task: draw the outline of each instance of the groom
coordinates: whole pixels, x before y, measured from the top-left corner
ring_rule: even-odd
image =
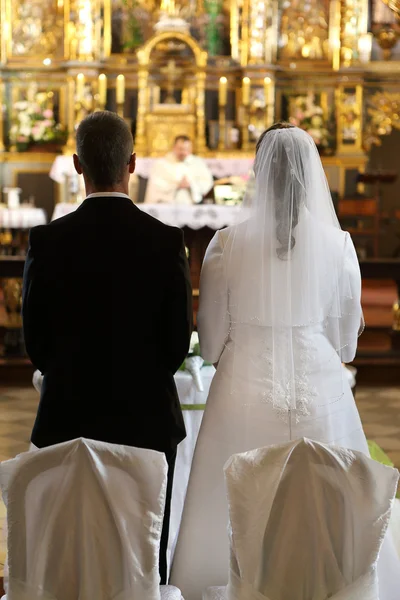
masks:
[[[165,584],[167,570],[166,557],[172,484],[177,446],[186,434],[173,376],[185,358],[189,346],[192,327],[191,283],[181,230],[167,226],[138,209],[128,197],[129,179],[135,168],[132,136],[125,122],[114,113],[96,112],[82,121],[77,132],[77,154],[73,157],[76,171],[84,176],[87,198],[75,212],[48,225],[32,229],[24,276],[23,305],[23,320],[26,348],[33,364],[44,376],[40,403],[31,439],[32,443],[40,448],[81,437],[113,443],[152,449],[165,453],[169,467],[168,487],[160,554],[160,581]]]

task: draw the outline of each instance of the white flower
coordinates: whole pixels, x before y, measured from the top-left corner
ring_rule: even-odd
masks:
[[[28,102],[24,101],[19,101],[14,104],[14,108],[20,111],[26,110],[28,107]]]
[[[23,112],[21,112],[18,116],[19,120],[21,124],[26,124],[30,123],[31,120],[29,115],[27,113]]]
[[[30,137],[31,133],[31,128],[28,126],[22,126],[19,131],[19,134],[26,137]]]
[[[194,352],[195,346],[199,344],[199,337],[197,332],[193,332],[191,336],[189,353],[193,353]]]

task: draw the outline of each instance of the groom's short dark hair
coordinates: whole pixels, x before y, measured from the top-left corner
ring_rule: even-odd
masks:
[[[107,111],[97,111],[85,118],[79,125],[76,136],[77,153],[82,169],[89,180],[96,186],[111,187],[121,182],[133,151],[133,140],[131,132],[125,121],[115,113]]]

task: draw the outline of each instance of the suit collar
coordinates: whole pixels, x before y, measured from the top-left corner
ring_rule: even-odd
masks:
[[[102,208],[102,207],[110,209],[113,207],[127,208],[133,210],[139,210],[128,196],[124,195],[107,195],[106,193],[102,195],[89,196],[85,199],[77,210],[90,209],[96,210]]]

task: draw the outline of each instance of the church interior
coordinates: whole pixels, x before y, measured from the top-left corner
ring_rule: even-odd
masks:
[[[318,148],[341,226],[352,235],[359,259],[362,278],[362,302],[366,325],[350,373],[356,401],[368,439],[376,442],[396,467],[400,465],[400,0],[133,0],[0,0],[0,191],[0,461],[26,451],[39,396],[31,381],[35,371],[26,355],[22,334],[21,301],[22,276],[30,229],[76,210],[85,197],[82,179],[72,170],[76,128],[83,118],[97,110],[111,110],[125,119],[132,131],[137,162],[130,189],[132,202],[160,220],[183,229],[192,278],[195,319],[198,305],[200,270],[205,251],[216,230],[233,224],[243,199],[252,168],[256,143],[261,133],[276,121],[288,121],[310,133]],[[149,176],[160,158],[168,154],[178,136],[187,136],[193,144],[193,154],[204,160],[214,182],[198,203],[183,205],[145,200]],[[206,394],[198,388],[192,399],[181,402],[192,419],[204,410]],[[2,563],[5,550],[0,540]]]

